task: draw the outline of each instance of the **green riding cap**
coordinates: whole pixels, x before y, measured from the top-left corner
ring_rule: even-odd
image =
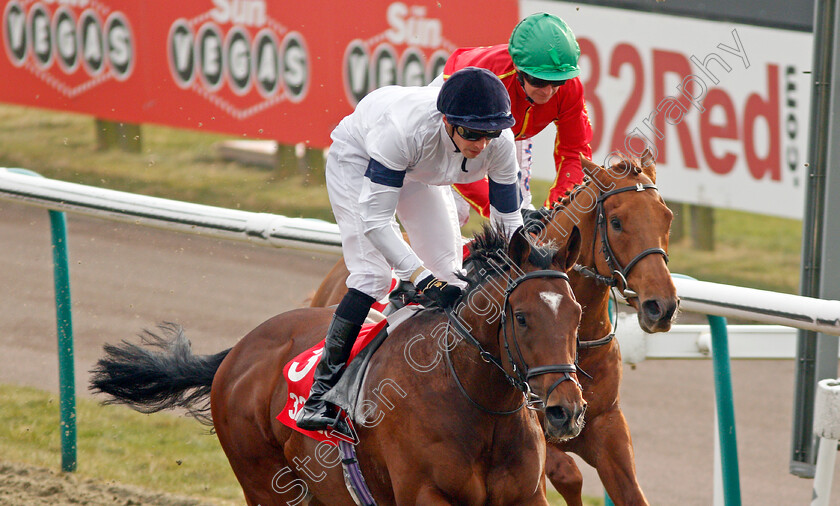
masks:
[[[539,79],[553,81],[572,79],[580,74],[578,63],[580,49],[572,31],[564,21],[558,17],[547,13],[537,13],[529,16],[520,21],[513,30],[509,42],[509,52],[517,69]]]

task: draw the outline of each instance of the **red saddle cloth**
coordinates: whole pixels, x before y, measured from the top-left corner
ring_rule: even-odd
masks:
[[[321,340],[318,344],[300,354],[284,366],[283,373],[286,379],[288,396],[284,408],[276,418],[285,425],[297,431],[314,439],[338,445],[339,440],[347,440],[331,434],[330,430],[312,431],[303,430],[297,427],[295,419],[309,395],[314,379],[314,371],[323,351],[324,340]],[[353,346],[348,363],[375,337],[387,323],[387,319],[374,324],[367,324],[363,326]]]

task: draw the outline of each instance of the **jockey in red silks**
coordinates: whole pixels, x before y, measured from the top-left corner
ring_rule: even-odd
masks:
[[[542,206],[549,207],[584,178],[579,157],[581,153],[591,159],[590,141],[592,137],[592,130],[586,109],[578,62],[580,49],[572,31],[561,18],[547,13],[536,13],[525,18],[514,28],[508,44],[458,49],[449,58],[445,65],[442,78],[446,79],[457,70],[469,66],[486,68],[500,78],[510,95],[512,113],[516,122],[512,129],[516,139],[517,155],[521,171],[520,182],[523,209],[532,209],[530,190],[532,137],[553,122],[557,130],[554,146],[556,177]],[[468,184],[457,184],[453,186],[463,200],[456,198],[461,225],[467,221],[470,212],[464,200],[484,217],[489,217],[488,181],[483,180]]]

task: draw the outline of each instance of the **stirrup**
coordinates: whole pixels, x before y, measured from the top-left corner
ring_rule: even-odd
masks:
[[[325,403],[325,407],[322,409],[307,410],[305,406],[297,416],[295,420],[296,425],[303,430],[316,431],[325,429],[335,422],[335,418],[330,417],[330,410],[333,409],[329,404]],[[308,420],[303,420],[301,420],[308,415]],[[303,421],[305,425],[300,424]]]
[[[351,441],[356,441],[356,436],[354,432],[350,427],[344,416],[342,416],[340,410],[331,424],[328,425],[329,428]]]

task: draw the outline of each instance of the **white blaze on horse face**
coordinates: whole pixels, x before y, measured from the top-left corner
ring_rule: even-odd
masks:
[[[563,295],[553,292],[540,292],[540,297],[552,310],[556,316],[560,304],[563,298]]]

